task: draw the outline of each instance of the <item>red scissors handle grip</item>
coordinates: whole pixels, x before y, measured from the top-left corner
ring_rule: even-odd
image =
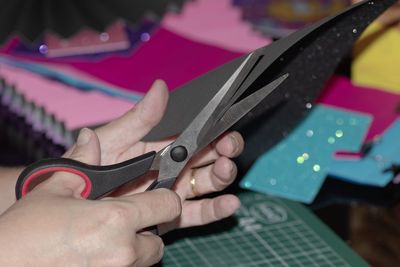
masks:
[[[22,184],[21,193],[21,197],[26,195],[38,182],[41,178],[42,177],[48,174],[52,174],[56,172],[66,172],[74,174],[79,176],[83,179],[85,183],[85,187],[81,193],[81,196],[86,199],[89,195],[91,191],[92,187],[92,183],[89,177],[83,172],[73,168],[67,167],[56,166],[54,167],[50,167],[38,170],[39,171],[34,172],[29,176],[27,176]]]
[[[103,166],[99,166],[89,165],[81,162],[66,158],[48,159],[42,160],[32,164],[25,169],[18,178],[16,186],[16,197],[19,199],[24,196],[36,186],[55,172],[66,172],[75,174],[81,177],[85,183],[85,187],[81,194],[84,199],[96,199],[104,195],[129,182],[139,178],[149,171],[154,160],[156,152],[151,152],[118,164]]]

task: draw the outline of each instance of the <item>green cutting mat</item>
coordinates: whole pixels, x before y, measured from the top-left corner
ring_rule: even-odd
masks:
[[[247,266],[300,267],[304,266],[311,267],[315,266],[322,267],[363,267],[368,265],[315,216],[303,206],[293,202],[267,196],[256,193],[247,192],[239,194],[242,203],[242,207],[235,217],[204,227],[183,231],[177,231],[166,237],[167,247],[161,266],[167,267],[172,266],[182,267],[191,266]]]

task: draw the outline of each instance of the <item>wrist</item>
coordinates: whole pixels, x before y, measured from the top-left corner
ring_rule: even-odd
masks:
[[[21,243],[19,242],[14,242],[15,237],[15,233],[11,230],[4,217],[4,215],[0,215],[0,266],[11,266],[9,267],[18,266],[26,266],[27,262],[22,261],[27,257],[21,253],[22,247],[20,247]]]
[[[20,167],[6,168],[0,167],[0,215],[6,210],[13,204],[14,204],[16,200],[15,195],[15,187],[16,181],[19,175],[22,171],[24,167]]]
[[[36,227],[31,225],[25,220],[24,216],[17,216],[21,214],[15,214],[15,209],[11,208],[10,211],[0,215],[0,266],[14,267],[27,266],[39,266],[43,267],[60,266],[82,266],[77,264],[77,256],[70,252],[70,248],[63,243],[57,242],[57,239],[46,238],[46,230],[41,230]],[[54,235],[55,233],[50,231],[49,235]]]

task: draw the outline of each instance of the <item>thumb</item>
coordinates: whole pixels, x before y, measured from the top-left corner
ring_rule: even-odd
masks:
[[[76,144],[63,156],[68,158],[92,165],[99,165],[100,161],[100,147],[99,140],[95,132],[87,128],[83,128],[80,132]],[[43,183],[43,189],[47,189],[55,193],[68,196],[73,196],[80,199],[80,195],[85,186],[84,180],[79,176],[75,174],[64,172],[56,172],[53,176]]]
[[[101,142],[102,148],[106,151],[113,151],[120,148],[133,145],[139,141],[156,125],[157,125],[163,116],[168,102],[168,92],[167,85],[161,80],[156,80],[142,100],[135,105],[132,109],[122,116],[107,125],[96,130],[97,133]]]

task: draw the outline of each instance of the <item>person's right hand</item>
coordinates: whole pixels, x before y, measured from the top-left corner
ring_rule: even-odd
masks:
[[[163,189],[115,198],[105,198],[101,200],[93,201],[84,200],[80,198],[81,183],[75,183],[76,179],[71,179],[72,174],[58,172],[46,181],[37,186],[26,196],[9,208],[5,213],[0,216],[0,266],[148,266],[156,263],[161,259],[164,247],[161,238],[149,232],[142,232],[145,228],[174,220],[181,214],[181,200],[177,194],[169,190]],[[85,128],[81,133],[76,146],[69,157],[90,164],[100,164],[100,148],[96,134]]]

